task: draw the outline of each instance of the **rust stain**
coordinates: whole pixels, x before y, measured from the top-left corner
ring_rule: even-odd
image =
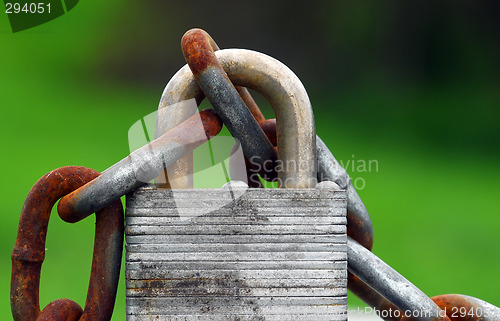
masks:
[[[218,64],[218,61],[215,55],[214,50],[210,42],[210,38],[206,32],[200,29],[191,29],[185,33],[181,40],[181,45],[184,56],[193,73],[196,76],[206,70],[207,67],[211,65]]]

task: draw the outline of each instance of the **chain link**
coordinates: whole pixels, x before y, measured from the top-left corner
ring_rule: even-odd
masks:
[[[97,211],[117,199],[155,178],[162,169],[170,165],[187,152],[191,151],[219,133],[222,128],[222,123],[217,115],[211,110],[204,110],[188,119],[179,125],[153,141],[132,153],[127,157],[104,171],[100,176],[61,199],[58,205],[58,212],[62,219],[68,222],[79,220]]]
[[[45,175],[35,184],[29,193],[23,207],[18,230],[18,234],[12,255],[11,302],[11,307],[14,320],[19,321],[42,320],[56,320],[55,316],[65,320],[110,320],[115,300],[121,262],[123,243],[124,224],[123,209],[120,201],[116,200],[106,207],[96,213],[96,225],[93,258],[86,302],[84,311],[76,302],[65,299],[54,301],[41,312],[39,304],[39,289],[41,268],[45,257],[45,241],[51,210],[54,204],[63,196],[98,177],[99,173],[84,167],[64,167],[55,170]]]

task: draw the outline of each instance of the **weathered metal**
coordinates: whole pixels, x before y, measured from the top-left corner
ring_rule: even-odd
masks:
[[[237,86],[235,86],[236,89],[241,98],[252,114],[256,121],[260,124],[266,121],[265,117],[264,116],[260,110],[258,106],[249,92],[245,87]]]
[[[75,321],[79,320],[82,315],[83,311],[81,307],[75,302],[71,300],[67,299],[59,299],[50,303],[43,309],[41,313],[36,319],[36,321]]]
[[[93,259],[86,303],[83,312],[77,304],[69,300],[61,300],[54,302],[41,312],[39,304],[39,295],[40,273],[45,256],[45,243],[48,224],[52,207],[61,197],[73,191],[97,177],[100,173],[84,167],[62,167],[51,172],[42,177],[33,187],[26,198],[21,214],[17,237],[12,256],[11,305],[14,320],[18,321],[34,320],[38,317],[47,320],[52,319],[51,315],[56,315],[60,318],[66,316],[70,319],[89,320],[110,320],[115,300],[120,268],[123,244],[123,210],[120,200],[115,200],[103,209],[96,213],[96,224]]]
[[[199,28],[195,28],[186,32],[186,33],[180,43],[184,43],[184,41],[189,42],[192,40],[203,44],[209,50],[214,52],[220,50],[220,47],[216,43],[212,37],[205,31]],[[255,102],[253,98],[245,87],[235,86],[235,87],[245,104],[251,112],[254,117],[259,123],[265,120],[264,116]],[[190,38],[196,34],[197,40]]]
[[[127,196],[126,223],[126,238],[127,320],[255,320],[346,320],[347,304],[346,273],[346,210],[345,191],[336,190],[326,182],[312,189],[247,189],[245,184],[231,182],[221,189],[158,189],[152,185],[142,187]]]
[[[191,151],[219,133],[222,127],[222,123],[216,114],[211,110],[204,110],[190,118],[153,141],[132,153],[127,157],[104,171],[99,177],[66,196],[62,198],[58,205],[58,212],[62,219],[68,222],[74,222],[80,220],[156,177],[161,170],[183,156],[186,152]]]
[[[233,84],[237,86],[241,86],[255,90],[264,96],[270,103],[276,114],[278,131],[282,133],[278,138],[278,143],[288,147],[279,153],[280,160],[285,162],[291,160],[300,159],[300,163],[296,164],[299,172],[285,170],[277,174],[280,181],[288,183],[289,187],[314,186],[315,180],[311,183],[310,178],[316,176],[316,159],[314,143],[315,139],[313,117],[309,118],[312,111],[307,93],[295,74],[287,67],[277,60],[261,53],[243,49],[223,49],[214,53]],[[188,66],[184,66],[173,77],[167,85],[163,93],[161,105],[169,105],[194,98],[198,101],[204,96]],[[173,114],[169,119],[175,122],[178,116]],[[304,141],[295,139],[295,137],[303,137]],[[305,106],[305,111],[302,111],[301,106]],[[287,125],[280,129],[283,124]]]

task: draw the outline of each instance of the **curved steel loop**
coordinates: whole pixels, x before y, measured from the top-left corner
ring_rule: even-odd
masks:
[[[500,308],[482,300],[469,296],[457,294],[448,294],[437,296],[431,298],[440,308],[446,312],[451,321],[496,321],[500,320]]]
[[[54,302],[41,312],[39,305],[39,295],[40,273],[45,254],[45,243],[48,224],[52,207],[59,198],[78,188],[97,177],[99,173],[90,168],[71,166],[54,170],[39,179],[30,191],[24,204],[19,223],[18,234],[12,255],[11,306],[13,316],[15,321],[44,320],[52,320],[50,315],[66,316],[72,320],[109,320],[112,314],[119,277],[123,244],[124,222],[122,203],[117,200],[102,210],[96,213],[96,225],[93,258],[85,308],[82,313],[81,308],[75,303],[69,300],[59,300]]]
[[[222,128],[222,122],[211,109],[200,111],[199,115],[195,115],[148,144],[134,151],[130,155],[104,171],[100,176],[62,198],[58,205],[58,211],[61,218],[67,222],[75,222],[95,212],[124,195],[154,178],[166,166],[170,165],[187,153],[218,134]]]
[[[279,157],[282,162],[300,160],[293,168],[299,168],[298,172],[291,170],[278,173],[281,182],[286,182],[288,187],[301,187],[314,186],[316,178],[315,130],[309,98],[305,89],[295,74],[287,67],[277,60],[261,53],[243,49],[224,49],[214,53],[233,84],[253,89],[262,94],[270,103],[276,113],[278,132],[282,133],[278,137],[278,143],[288,147],[279,152]],[[194,98],[199,102],[204,96],[188,66],[184,66],[174,76],[167,85],[163,93],[161,105],[170,105]],[[178,121],[178,115],[169,115],[174,123]],[[308,142],[296,140],[295,137],[304,137]],[[283,128],[279,128],[284,124],[288,124]]]

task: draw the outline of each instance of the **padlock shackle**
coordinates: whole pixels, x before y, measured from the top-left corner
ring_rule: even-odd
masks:
[[[279,61],[264,54],[244,49],[226,49],[215,52],[216,56],[234,85],[250,88],[257,91],[269,101],[276,115],[277,122],[279,159],[284,169],[277,174],[282,187],[299,188],[315,187],[317,167],[316,156],[316,140],[314,119],[310,102],[306,90],[296,75],[287,67]],[[162,96],[159,113],[160,118],[161,106],[165,106],[194,98],[200,103],[204,96],[187,64],[177,72],[167,85]],[[175,123],[181,120],[180,116],[168,114],[169,122]]]

